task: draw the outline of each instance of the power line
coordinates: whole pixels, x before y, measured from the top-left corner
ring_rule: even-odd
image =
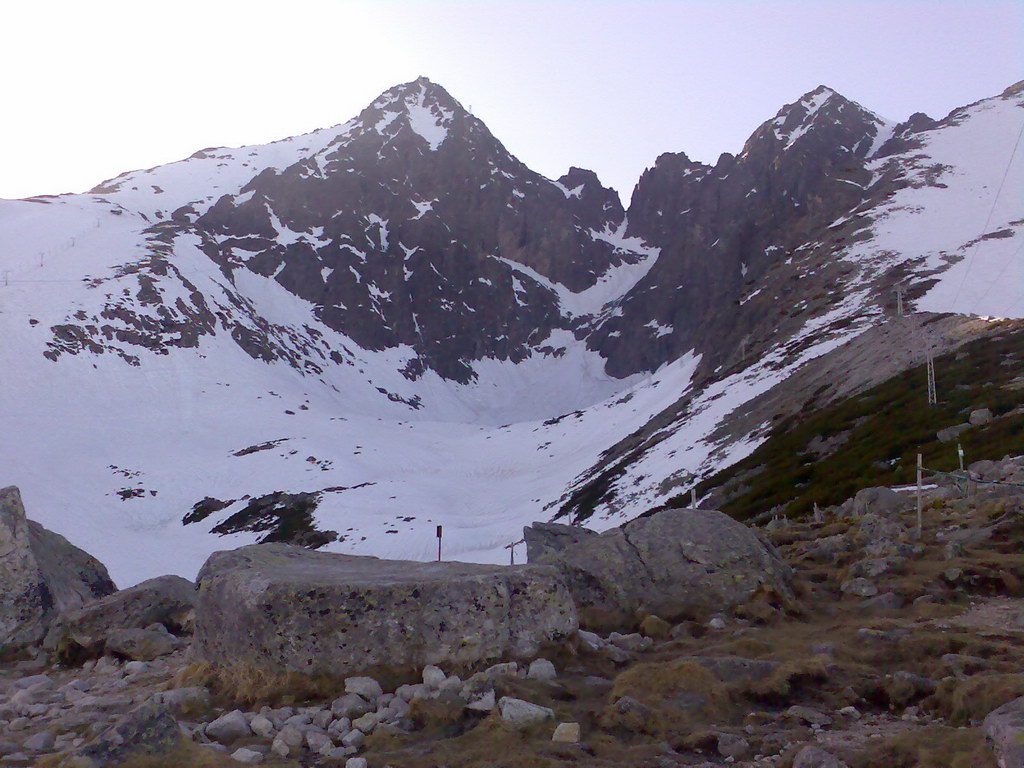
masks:
[[[988,229],[1000,196],[1022,138],[1024,134],[1024,123],[1022,123],[998,188],[993,199],[991,207],[985,222],[967,257],[967,266],[963,273],[961,280],[950,307],[952,313],[973,264],[974,256]]]

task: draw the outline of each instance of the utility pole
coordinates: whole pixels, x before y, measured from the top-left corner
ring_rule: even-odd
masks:
[[[923,469],[922,454],[918,453],[917,456],[917,538],[922,539],[923,523],[923,512],[922,481]]]
[[[937,396],[934,360],[932,353],[929,351],[927,355],[926,367],[927,371],[927,389],[928,405],[937,405]]]

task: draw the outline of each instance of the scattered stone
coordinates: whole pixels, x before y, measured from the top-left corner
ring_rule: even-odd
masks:
[[[148,629],[120,629],[110,632],[105,638],[105,651],[125,658],[142,661],[149,661],[171,653],[180,648],[182,644],[180,640],[165,630],[161,631]]]
[[[649,649],[653,643],[651,639],[643,636],[638,633],[623,634],[616,632],[611,632],[607,640],[613,645],[624,650],[632,652],[640,652]]]
[[[515,730],[525,730],[554,719],[554,712],[549,708],[534,704],[520,699],[509,697],[502,697],[498,703],[500,715],[503,721]]]
[[[556,727],[551,739],[552,742],[561,743],[569,743],[574,744],[580,742],[581,733],[580,724],[575,722],[563,722]]]
[[[438,688],[439,692],[457,693],[462,689],[462,680],[456,675],[451,675]]]
[[[593,652],[601,651],[607,644],[600,636],[595,633],[580,629],[577,634],[581,644],[584,649]]]
[[[718,631],[726,629],[726,623],[723,619],[719,617],[715,617],[709,621],[707,625],[709,629]]]
[[[53,749],[56,741],[55,735],[49,731],[42,731],[31,736],[23,742],[22,748],[27,751],[36,753],[49,751]]]
[[[271,748],[274,752],[282,757],[287,757],[292,754],[297,754],[301,749],[305,741],[305,736],[303,731],[298,727],[294,725],[285,725],[275,737]]]
[[[874,583],[864,578],[855,578],[842,583],[840,588],[843,593],[861,597],[871,597],[878,594],[878,588]]]
[[[673,628],[671,624],[657,616],[648,614],[640,624],[640,632],[646,637],[656,640],[664,640],[668,639]]]
[[[725,757],[729,758],[740,759],[746,756],[750,751],[750,745],[747,740],[737,735],[731,734],[723,733],[717,735],[717,747],[720,754]]]
[[[196,660],[261,669],[270,666],[283,673],[339,675],[349,668],[422,666],[444,662],[463,663],[501,657],[533,658],[547,642],[560,642],[577,629],[576,608],[556,569],[542,566],[502,566],[447,562],[410,562],[314,551],[297,546],[276,543],[253,545],[212,555],[200,571],[193,654]]]
[[[272,721],[268,718],[262,715],[258,715],[252,719],[249,725],[250,729],[255,735],[265,739],[272,739],[276,734],[277,730]]]
[[[410,702],[417,698],[420,698],[428,694],[430,689],[426,684],[421,683],[419,684],[408,684],[399,686],[395,694],[407,702]]]
[[[360,696],[368,701],[374,701],[383,694],[383,689],[377,681],[369,677],[361,676],[363,677],[350,677],[345,680],[345,691]]]
[[[333,750],[334,746],[333,741],[326,733],[311,729],[305,732],[305,738],[307,747],[313,752],[325,756]]]
[[[937,439],[941,442],[948,442],[955,439],[966,430],[970,429],[972,425],[969,423],[963,423],[949,427],[939,430],[936,434]]]
[[[558,675],[554,666],[548,659],[539,658],[530,663],[527,673],[527,677],[534,680],[547,681],[555,679]]]
[[[812,725],[825,726],[830,725],[833,721],[832,717],[809,707],[795,705],[790,707],[785,711],[784,715],[791,718],[803,721]]]
[[[11,682],[10,687],[15,690],[30,689],[40,686],[48,686],[53,684],[53,680],[46,674],[38,674],[20,678]]]
[[[368,736],[375,729],[379,721],[379,717],[377,713],[373,712],[369,712],[352,721],[352,726],[358,729]]]
[[[263,760],[263,754],[259,752],[243,747],[241,747],[231,754],[231,758],[238,762],[245,764],[260,764]]]
[[[111,727],[104,730],[98,738],[72,753],[74,757],[92,761],[98,766],[116,765],[134,754],[143,754],[151,759],[174,750],[182,743],[182,734],[175,719],[167,709],[158,703],[149,701],[132,710],[121,718]]]
[[[145,673],[150,667],[150,663],[143,661],[130,661],[124,665],[124,672],[126,676],[132,676]]]
[[[906,601],[899,595],[894,592],[889,591],[868,599],[861,602],[860,606],[866,610],[881,612],[892,612],[900,610],[905,606]]]
[[[989,423],[993,417],[991,410],[988,408],[979,408],[981,409],[972,410],[969,415],[969,424],[973,426],[979,426]]]
[[[345,768],[368,768],[368,762],[366,758],[360,757],[350,757],[345,764]]]
[[[492,690],[488,690],[479,698],[466,705],[466,708],[474,711],[489,712],[494,709],[496,702],[495,692]]]
[[[365,742],[365,734],[361,731],[357,729],[353,729],[341,739],[342,744],[347,747],[353,747],[357,749],[363,746]]]
[[[848,765],[821,748],[811,745],[802,748],[796,755],[792,764],[792,768],[848,768]]]
[[[349,693],[333,701],[331,706],[331,710],[335,717],[357,717],[373,709],[373,706],[359,695],[353,693]]]
[[[894,491],[887,487],[870,487],[859,490],[851,500],[840,506],[840,513],[852,512],[855,516],[861,516],[871,513],[884,517],[896,519],[899,513],[910,509],[917,503],[911,495]]]
[[[234,710],[217,718],[205,727],[205,734],[210,738],[220,743],[228,745],[241,738],[251,736],[251,728],[240,710]]]
[[[432,665],[428,665],[423,669],[422,678],[425,685],[433,689],[437,689],[447,678],[446,674],[439,667]]]

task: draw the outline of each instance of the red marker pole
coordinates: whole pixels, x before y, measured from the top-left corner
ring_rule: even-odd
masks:
[[[442,526],[437,524],[436,533],[438,544],[438,562],[442,561],[441,560],[442,536]]]

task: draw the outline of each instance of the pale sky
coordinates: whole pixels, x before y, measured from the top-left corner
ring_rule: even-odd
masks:
[[[347,0],[61,1],[4,3],[0,31],[0,198],[83,190],[121,172],[178,160],[203,147],[261,143],[347,121],[387,88],[423,75],[437,82],[484,121],[509,150],[534,169],[555,179],[573,165],[592,169],[627,200],[640,173],[663,151],[684,151],[693,158],[712,163],[722,151],[736,152],[758,125],[817,84],[825,84],[887,118],[901,120],[918,110],[939,118],[953,108],[995,94],[1024,77],[1024,4],[1023,0],[919,1],[828,0],[769,2],[716,0],[663,2],[582,0],[444,2],[440,0],[356,2]]]

